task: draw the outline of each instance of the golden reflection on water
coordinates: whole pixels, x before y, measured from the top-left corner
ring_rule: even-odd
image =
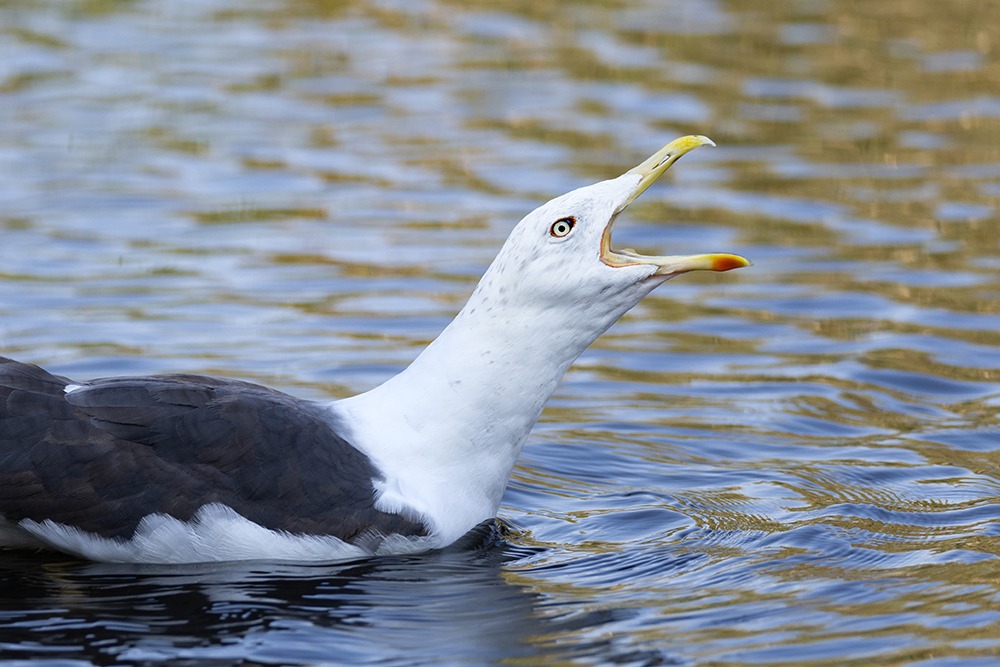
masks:
[[[1000,3],[983,1],[659,2],[515,0],[370,1],[290,0],[271,4],[159,7],[134,3],[84,2],[21,14],[4,5],[0,35],[14,44],[0,76],[6,123],[0,133],[3,257],[0,341],[5,352],[75,375],[186,370],[239,376],[323,399],[362,391],[405,365],[457,310],[517,218],[545,199],[628,168],[673,135],[706,133],[720,145],[687,158],[622,216],[615,242],[654,252],[735,251],[754,260],[752,269],[721,275],[684,275],[661,288],[593,347],[569,374],[526,449],[501,513],[515,524],[512,543],[541,550],[501,570],[507,583],[538,595],[538,618],[571,616],[581,609],[636,612],[536,636],[542,654],[570,641],[586,646],[591,634],[622,638],[627,647],[677,647],[666,661],[724,664],[900,664],[933,656],[984,657],[996,651],[996,509],[1000,501],[1000,32]]]

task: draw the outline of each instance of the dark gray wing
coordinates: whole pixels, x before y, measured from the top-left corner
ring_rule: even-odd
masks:
[[[369,459],[335,431],[331,416],[320,406],[265,387],[239,381],[188,375],[93,380],[66,394],[67,379],[49,374],[41,368],[0,357],[0,515],[10,521],[49,519],[106,537],[129,538],[144,515],[161,512],[186,521],[203,505],[220,502],[263,527],[302,534],[332,535],[349,542],[372,530],[382,534],[424,535],[426,526],[395,514],[380,511],[374,507],[374,482],[380,475]]]

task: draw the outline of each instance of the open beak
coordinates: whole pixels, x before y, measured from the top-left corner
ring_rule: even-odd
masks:
[[[633,190],[612,216],[602,236],[600,255],[603,262],[611,267],[621,267],[645,264],[658,266],[653,275],[668,276],[695,270],[725,271],[750,266],[750,261],[738,255],[726,253],[668,256],[650,256],[642,255],[630,249],[616,250],[611,248],[611,232],[618,214],[647,189],[679,158],[698,147],[705,145],[715,146],[714,142],[703,136],[688,135],[677,139],[669,143],[643,162],[625,173],[639,175],[640,179]]]

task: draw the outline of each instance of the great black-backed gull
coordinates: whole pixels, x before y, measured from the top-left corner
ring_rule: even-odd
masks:
[[[546,203],[519,221],[460,313],[405,371],[363,394],[323,405],[246,382],[190,375],[109,378],[78,382],[50,374],[39,367],[0,358],[0,547],[45,547],[99,561],[171,563],[257,559],[332,561],[377,554],[414,552],[447,546],[480,523],[495,516],[510,475],[529,432],[566,369],[603,332],[656,287],[679,274],[696,270],[725,271],[750,265],[743,257],[725,253],[653,257],[611,247],[614,219],[680,157],[711,140],[689,135],[670,143],[622,176],[573,191]]]

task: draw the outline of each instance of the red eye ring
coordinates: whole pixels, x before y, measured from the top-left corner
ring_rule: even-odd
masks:
[[[549,232],[552,237],[557,238],[562,238],[568,235],[572,231],[576,224],[575,218],[571,217],[564,217],[554,222],[550,227]]]

